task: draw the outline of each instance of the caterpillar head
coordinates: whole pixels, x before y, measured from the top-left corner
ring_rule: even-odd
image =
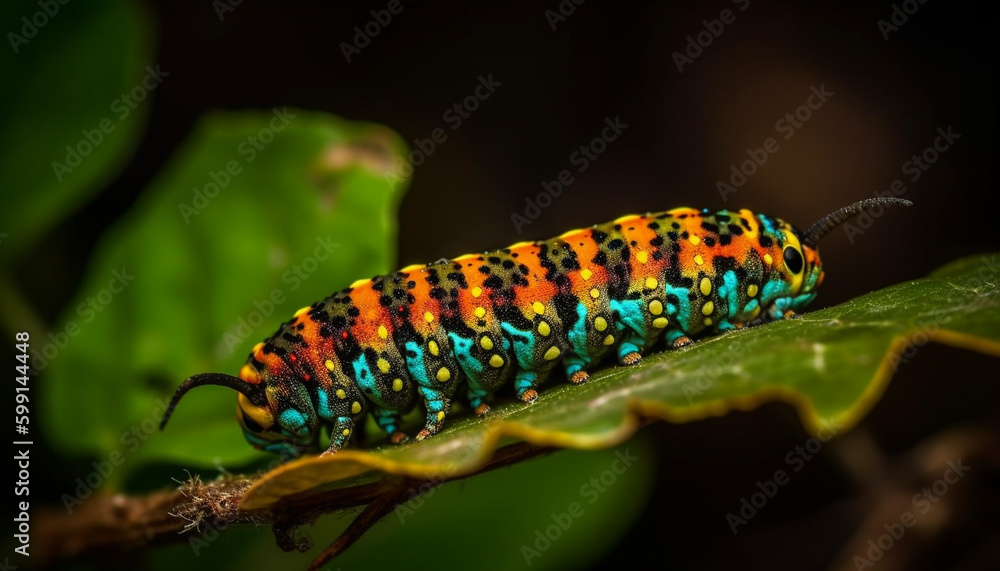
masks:
[[[162,431],[180,399],[191,389],[205,385],[216,385],[228,387],[237,391],[237,418],[247,441],[256,448],[277,454],[285,458],[293,458],[316,447],[319,429],[317,415],[306,390],[299,380],[283,375],[275,375],[266,368],[259,372],[247,365],[241,369],[239,377],[218,373],[206,373],[190,377],[177,389],[165,413],[160,426]]]
[[[819,220],[803,232],[787,224],[783,224],[782,228],[785,238],[785,246],[782,252],[782,269],[786,274],[791,285],[791,294],[801,301],[804,306],[815,295],[815,291],[822,282],[824,274],[818,250],[818,242],[826,235],[841,224],[861,212],[875,207],[902,206],[913,205],[910,201],[892,197],[879,197],[860,201],[837,210]],[[790,307],[794,310],[801,309],[797,307]]]

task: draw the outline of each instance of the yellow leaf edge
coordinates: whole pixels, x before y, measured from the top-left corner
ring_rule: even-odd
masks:
[[[400,462],[361,450],[343,450],[332,456],[303,458],[280,466],[261,476],[242,497],[238,508],[247,511],[271,508],[283,499],[281,480],[288,478],[306,462],[316,469],[325,466],[343,478],[348,478],[373,470],[389,475],[398,475],[421,479],[433,479],[445,474],[455,477],[474,473],[491,459],[502,437],[510,437],[540,446],[592,450],[613,447],[629,439],[642,426],[645,419],[659,420],[679,424],[727,414],[733,411],[749,411],[769,402],[785,402],[796,409],[807,432],[816,436],[823,422],[810,399],[791,389],[772,387],[749,395],[720,399],[683,407],[677,407],[639,399],[628,400],[621,422],[614,429],[598,434],[581,435],[567,432],[538,429],[513,421],[502,420],[486,429],[486,435],[476,456],[460,465]],[[914,334],[928,335],[926,330],[915,328],[894,337],[867,387],[853,405],[831,421],[843,431],[852,428],[869,412],[885,391],[893,375],[892,361],[911,345]],[[940,344],[971,350],[1000,358],[1000,342],[942,328],[930,335],[930,339]]]

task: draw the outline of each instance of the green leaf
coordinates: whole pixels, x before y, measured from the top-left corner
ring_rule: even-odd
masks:
[[[368,481],[380,474],[401,474],[426,478],[442,473],[455,475],[472,473],[485,464],[497,447],[517,439],[548,446],[589,449],[610,447],[627,439],[646,418],[682,422],[723,414],[734,409],[752,409],[769,400],[784,400],[797,407],[806,428],[815,434],[823,429],[837,434],[855,424],[879,398],[894,370],[906,366],[923,345],[932,340],[1000,356],[1000,260],[996,253],[959,260],[926,277],[871,293],[837,306],[788,320],[705,339],[683,349],[647,356],[638,366],[610,368],[593,375],[590,382],[579,387],[560,382],[543,390],[537,401],[530,405],[510,402],[496,406],[485,419],[469,418],[451,421],[443,432],[422,442],[401,446],[385,446],[369,451],[348,449],[331,456],[302,458],[266,473],[243,497],[241,508],[256,509],[273,505],[289,495],[323,487],[350,487],[362,473]]]
[[[4,2],[0,14],[7,45],[0,52],[0,74],[4,85],[0,102],[0,188],[4,188],[4,207],[0,212],[0,232],[7,234],[0,249],[0,262],[6,263],[31,246],[33,242],[112,180],[131,154],[145,122],[153,92],[142,86],[147,66],[154,67],[149,19],[139,3],[110,0],[46,4],[57,13],[50,15],[35,1]],[[121,97],[137,88],[145,102],[123,102]],[[67,164],[68,145],[81,155],[78,164]],[[65,164],[70,171],[55,172],[53,162]],[[147,81],[154,91],[157,85]]]
[[[296,310],[349,285],[355,278],[387,272],[394,261],[395,210],[402,193],[387,182],[393,158],[406,150],[397,135],[378,125],[349,122],[324,114],[277,109],[272,112],[217,113],[204,119],[163,171],[142,194],[129,214],[102,237],[79,293],[58,322],[54,342],[33,341],[33,365],[45,375],[44,416],[54,444],[71,452],[105,457],[117,450],[132,462],[133,458],[174,460],[189,464],[209,465],[214,458],[231,465],[260,456],[245,443],[234,419],[235,403],[233,391],[208,389],[182,403],[165,432],[156,430],[169,394],[189,375],[212,371],[236,373],[254,344],[267,337]]]

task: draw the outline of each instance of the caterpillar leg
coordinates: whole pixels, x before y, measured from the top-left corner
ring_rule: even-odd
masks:
[[[467,395],[470,406],[472,406],[477,416],[482,416],[489,412],[490,406],[484,401],[490,396],[488,391],[482,388],[474,387],[471,378],[468,385]]]
[[[523,370],[519,370],[515,378],[515,389],[517,398],[526,403],[534,402],[538,395],[537,388],[539,380],[539,376],[534,372]]]
[[[423,428],[416,436],[416,440],[420,441],[439,432],[443,426],[445,418],[450,408],[451,401],[442,392],[421,386],[417,388],[424,400],[426,415],[425,424]]]
[[[567,379],[573,384],[581,384],[589,380],[589,374],[585,369],[587,361],[571,353],[566,356],[563,360],[563,364]]]
[[[380,408],[374,408],[373,415],[377,424],[390,438],[391,442],[398,444],[409,440],[408,436],[398,428],[401,421],[401,415],[397,412]]]
[[[682,330],[676,329],[672,329],[666,333],[665,339],[668,345],[673,348],[679,348],[694,343]]]
[[[321,455],[327,455],[334,454],[346,445],[352,435],[354,428],[354,420],[350,417],[349,416],[337,417],[331,429],[331,441],[328,447]]]

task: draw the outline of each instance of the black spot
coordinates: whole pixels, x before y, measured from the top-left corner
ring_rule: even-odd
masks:
[[[718,234],[720,228],[715,224],[705,221],[701,222],[701,227],[707,231]]]
[[[446,291],[442,287],[436,286],[430,289],[429,295],[432,299],[441,300],[446,297]]]
[[[730,244],[732,240],[732,236],[729,234],[720,234],[719,237],[719,241],[720,245],[728,245]]]
[[[655,231],[656,230],[660,228],[660,227],[659,223],[655,222],[655,221],[650,223],[647,226],[648,228]]]
[[[398,300],[404,298],[406,294],[405,290],[399,289],[394,289],[392,293],[393,298]]]
[[[493,265],[497,265],[501,263],[501,259],[498,257],[494,256],[490,256],[488,259],[489,264]]]
[[[614,239],[607,243],[608,249],[613,250],[618,250],[624,246],[624,242],[620,239]]]
[[[503,280],[498,276],[493,275],[486,279],[483,283],[484,286],[488,288],[495,289],[503,287]]]
[[[502,264],[503,268],[510,270],[514,268],[515,267],[515,263],[511,260],[504,260]]]
[[[667,238],[674,241],[678,240],[679,236],[677,232],[673,231],[669,231],[666,236],[667,236]]]
[[[796,248],[789,246],[784,249],[783,254],[784,261],[786,265],[792,273],[797,274],[801,272],[803,268],[803,259],[800,252]]]
[[[360,315],[360,311],[357,307],[353,306],[349,308],[348,308],[347,312],[349,316],[353,317],[357,317]]]
[[[487,275],[491,275],[491,270],[488,266],[484,265],[478,268],[480,273]]]
[[[411,289],[415,288],[416,284],[414,280],[413,282],[412,280],[407,282],[407,289]]]
[[[593,258],[592,262],[598,265],[603,266],[607,266],[607,256],[606,252],[601,251]]]
[[[739,226],[734,224],[730,224],[726,227],[731,234],[738,236],[742,235],[743,229]]]
[[[724,214],[717,214],[715,217],[718,222],[729,222],[731,219],[730,215]]]
[[[680,229],[680,224],[676,222],[672,222],[671,224],[671,228],[676,229],[674,230]]]
[[[603,243],[607,238],[607,234],[598,230],[593,230],[591,234],[592,239],[598,244]]]
[[[705,237],[703,240],[706,246],[710,247],[714,246],[716,242],[714,238],[710,237]]]
[[[764,248],[770,248],[773,243],[772,239],[768,236],[761,234],[759,237],[759,241],[760,245]]]
[[[388,295],[381,295],[379,299],[380,305],[387,307],[392,305],[392,298]]]
[[[747,231],[751,231],[751,227],[748,221],[745,217],[741,217],[740,222],[741,220],[741,224]]]

